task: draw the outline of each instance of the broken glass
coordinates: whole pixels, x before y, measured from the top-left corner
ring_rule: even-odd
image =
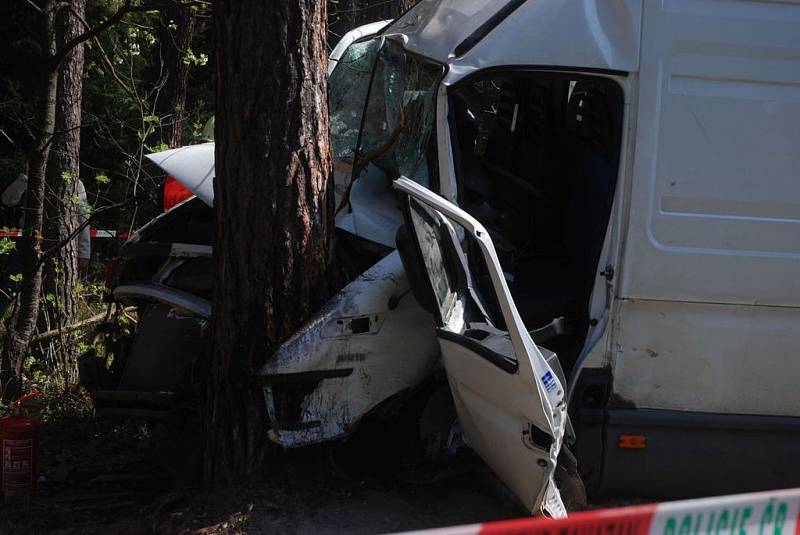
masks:
[[[361,119],[367,94],[372,69],[379,46],[379,40],[352,43],[347,49],[329,78],[329,100],[334,159],[352,163],[361,123]]]
[[[435,161],[428,162],[427,153],[434,129],[436,89],[444,71],[443,65],[427,61],[407,53],[398,44],[387,41],[378,54],[363,127],[356,174],[365,169],[368,163],[376,164],[391,180],[403,175],[426,187],[430,186],[430,168],[435,169]]]

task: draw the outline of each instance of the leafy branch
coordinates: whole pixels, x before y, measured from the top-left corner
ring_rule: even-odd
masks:
[[[134,0],[126,0],[115,13],[95,26],[90,28],[66,42],[49,58],[49,69],[56,70],[70,51],[82,43],[97,36],[123,19],[129,13],[150,11],[172,7],[208,7],[210,2],[202,0],[190,0],[184,1],[176,0],[143,2],[139,4],[134,4]],[[57,11],[64,8],[70,9],[74,14],[69,2],[62,2],[53,7]]]

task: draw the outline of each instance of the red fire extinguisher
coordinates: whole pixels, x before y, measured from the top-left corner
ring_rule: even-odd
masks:
[[[36,487],[36,458],[38,446],[37,434],[38,424],[36,419],[22,415],[22,404],[27,400],[40,394],[32,391],[11,404],[10,409],[11,414],[0,419],[0,490],[3,496],[10,496],[30,494],[34,492]]]

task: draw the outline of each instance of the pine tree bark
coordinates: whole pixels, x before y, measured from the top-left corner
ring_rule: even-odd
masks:
[[[28,157],[28,182],[25,200],[25,222],[22,236],[16,245],[21,259],[23,279],[20,285],[17,309],[7,322],[7,332],[0,357],[0,385],[4,401],[14,397],[19,393],[22,364],[39,316],[42,281],[41,256],[42,250],[41,239],[44,215],[45,174],[55,123],[58,77],[58,69],[48,68],[47,62],[56,55],[56,0],[45,0],[43,9],[45,23],[41,41],[43,60],[40,75],[40,89],[37,96],[39,115],[35,126],[39,140]]]
[[[279,345],[328,299],[331,283],[333,223],[332,170],[327,98],[326,3],[313,0],[289,0],[282,2],[218,0],[213,5],[217,69],[216,118],[215,242],[216,280],[213,302],[212,334],[213,344],[208,383],[205,475],[207,483],[252,477],[259,473],[266,438],[264,400],[254,374]]]
[[[186,116],[186,96],[190,64],[184,60],[190,47],[195,25],[196,13],[195,8],[177,3],[173,6],[164,8],[161,13],[161,23],[159,27],[160,48],[165,71],[166,80],[163,90],[163,94],[159,101],[159,114],[167,119],[162,121],[162,137],[170,148],[181,147],[181,139],[184,120]]]
[[[77,238],[67,240],[75,234],[81,220],[81,213],[85,208],[76,203],[80,173],[80,151],[84,57],[84,44],[79,44],[69,51],[59,69],[55,119],[55,132],[50,151],[46,174],[47,194],[45,200],[45,220],[44,225],[45,247],[49,248],[63,242],[67,242],[44,265],[44,293],[54,297],[45,301],[44,319],[45,330],[62,328],[74,322],[77,306],[75,291],[79,273],[77,247]],[[83,32],[81,21],[84,17],[86,0],[72,0],[70,9],[61,9],[56,21],[57,42],[59,47]],[[71,347],[62,347],[62,358],[69,359]]]

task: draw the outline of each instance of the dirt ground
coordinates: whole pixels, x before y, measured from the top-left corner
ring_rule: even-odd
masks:
[[[139,421],[98,421],[85,412],[45,417],[40,430],[39,489],[31,499],[0,503],[0,535],[41,533],[70,534],[208,534],[259,533],[284,534],[385,533],[491,521],[527,515],[510,493],[471,451],[465,449],[443,469],[408,468],[409,450],[416,443],[416,430],[395,422],[362,422],[354,436],[344,442],[285,451],[274,446],[264,472],[251,483],[232,487],[201,488],[194,458],[203,437],[181,431],[178,442],[164,428]],[[624,502],[592,503],[592,507],[620,505]]]
[[[521,516],[522,512],[511,503],[481,487],[480,483],[465,475],[456,479],[425,486],[417,486],[377,481],[354,483],[337,488],[295,488],[289,496],[277,497],[268,491],[251,494],[241,510],[220,512],[213,518],[191,520],[201,532],[227,529],[249,533],[322,534],[350,533],[355,534],[387,533],[409,530],[479,522]],[[162,521],[159,528],[165,532],[174,532],[184,527],[182,517],[193,514],[194,506],[187,503],[187,510],[174,512],[172,518]]]
[[[381,533],[480,522],[525,515],[482,462],[467,454],[444,479],[423,483],[419,476],[410,477],[400,461],[404,450],[401,443],[383,429],[367,427],[348,443],[276,452],[260,482],[232,488],[203,489],[189,484],[175,484],[175,466],[164,466],[180,461],[181,452],[164,453],[156,432],[145,423],[129,422],[124,424],[65,417],[44,424],[41,431],[40,488],[32,500],[5,502],[0,508],[0,533],[132,533],[276,533],[280,534]]]

